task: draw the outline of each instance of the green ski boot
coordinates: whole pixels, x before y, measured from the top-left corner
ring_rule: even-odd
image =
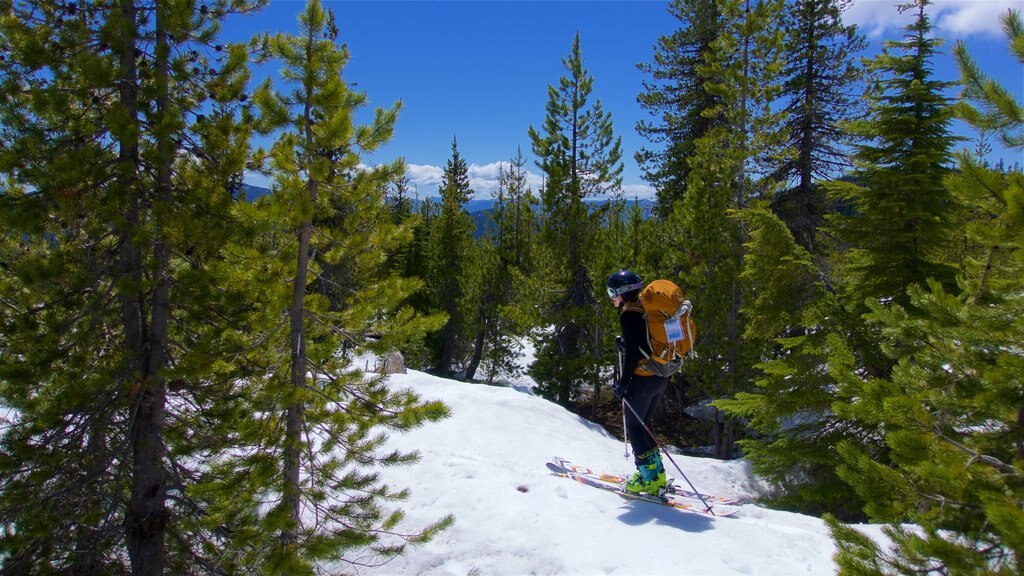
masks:
[[[624,488],[626,492],[636,494],[645,493],[649,495],[660,496],[667,488],[667,478],[658,447],[641,455],[636,458],[637,471],[626,483]]]

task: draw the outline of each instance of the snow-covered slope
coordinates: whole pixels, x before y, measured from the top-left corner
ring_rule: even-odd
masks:
[[[452,512],[456,524],[428,545],[410,548],[406,555],[378,568],[360,568],[360,574],[503,575],[536,574],[587,574],[772,575],[835,574],[834,545],[823,522],[817,518],[766,509],[753,504],[744,504],[733,518],[711,518],[641,501],[633,501],[552,475],[544,464],[557,455],[598,470],[624,472],[632,468],[621,442],[596,425],[524,390],[458,382],[411,371],[390,377],[391,386],[413,389],[425,399],[440,399],[452,409],[451,418],[390,438],[391,447],[422,452],[422,460],[413,466],[384,470],[385,481],[394,488],[409,487],[413,494],[403,505],[409,527],[422,526]],[[760,486],[743,461],[727,461],[672,455],[688,478],[703,492],[743,498],[758,497]],[[666,460],[669,476],[680,476]]]

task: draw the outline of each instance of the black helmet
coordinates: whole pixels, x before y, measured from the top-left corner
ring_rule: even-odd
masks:
[[[607,279],[606,286],[609,298],[613,298],[618,295],[624,294],[628,292],[641,290],[643,286],[643,282],[639,275],[631,271],[624,269],[614,273]]]

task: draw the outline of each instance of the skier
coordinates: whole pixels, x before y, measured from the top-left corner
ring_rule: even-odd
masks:
[[[651,350],[647,335],[647,326],[639,296],[644,284],[641,278],[634,272],[623,269],[611,275],[606,282],[607,294],[618,311],[622,335],[616,340],[619,347],[619,376],[613,387],[613,392],[618,399],[623,400],[625,431],[633,450],[637,472],[626,482],[624,489],[629,492],[659,495],[666,490],[667,480],[658,445],[647,430],[653,430],[651,423],[654,413],[666,389],[668,378],[658,376],[644,368],[645,359],[644,352],[650,354]],[[634,415],[633,410],[644,418],[642,422]],[[630,411],[625,404],[626,400],[632,407]]]

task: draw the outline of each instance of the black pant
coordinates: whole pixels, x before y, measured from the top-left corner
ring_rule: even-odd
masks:
[[[657,446],[657,442],[645,428],[644,424],[653,432],[651,421],[658,405],[667,387],[668,378],[653,376],[639,376],[635,374],[631,376],[626,399],[636,412],[642,419],[642,423],[627,406],[623,406],[625,417],[625,426],[627,437],[633,450],[635,458],[649,451]]]

